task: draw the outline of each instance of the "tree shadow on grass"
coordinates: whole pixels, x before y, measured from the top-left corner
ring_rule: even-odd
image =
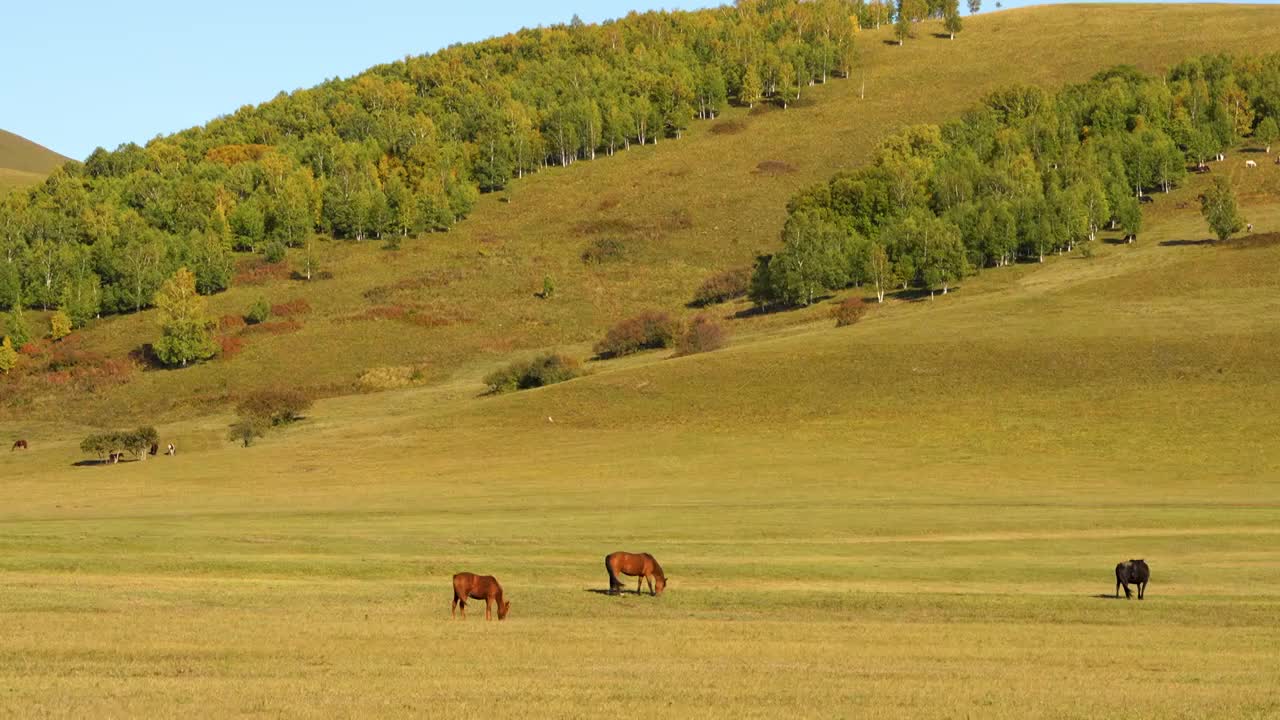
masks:
[[[1169,240],[1160,242],[1159,245],[1162,247],[1201,246],[1208,246],[1216,244],[1216,241],[1212,239],[1204,239],[1200,240]]]

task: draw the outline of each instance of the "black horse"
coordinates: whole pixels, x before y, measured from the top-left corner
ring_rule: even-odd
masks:
[[[1115,571],[1117,583],[1116,588],[1116,595],[1118,599],[1121,586],[1123,586],[1126,600],[1132,597],[1129,585],[1133,584],[1137,586],[1139,600],[1143,600],[1150,575],[1150,569],[1143,559],[1131,559],[1130,561],[1117,564]]]

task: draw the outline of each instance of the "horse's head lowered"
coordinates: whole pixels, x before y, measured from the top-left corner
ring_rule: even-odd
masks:
[[[667,578],[663,574],[658,574],[655,579],[655,595],[660,594],[664,591],[667,583]]]
[[[499,620],[503,620],[508,615],[511,605],[510,601],[504,601],[500,603],[498,610],[498,616]]]

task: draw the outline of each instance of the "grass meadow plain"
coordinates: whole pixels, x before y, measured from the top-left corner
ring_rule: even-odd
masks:
[[[682,258],[560,282],[568,301],[523,324],[513,344],[476,355],[484,323],[447,327],[429,342],[394,323],[370,325],[378,362],[422,361],[442,369],[426,387],[321,400],[303,422],[242,450],[225,440],[230,415],[170,405],[159,428],[180,454],[106,467],[77,467],[85,425],[42,404],[5,427],[33,441],[29,453],[0,453],[0,714],[27,717],[460,717],[594,717],[611,712],[683,717],[1072,718],[1272,718],[1280,716],[1280,352],[1280,167],[1214,164],[1235,181],[1256,236],[1214,245],[1195,207],[1200,178],[1148,205],[1147,229],[1132,247],[1105,236],[1088,259],[1078,254],[981,273],[943,299],[888,302],[851,328],[834,328],[825,302],[808,311],[743,320],[726,350],[678,359],[661,352],[591,365],[590,376],[546,389],[482,398],[484,371],[527,348],[555,345],[584,354],[597,329],[633,304],[682,302],[705,273],[739,250],[743,260],[775,235],[787,193],[844,163],[860,161],[892,119],[941,120],[981,90],[957,84],[1001,67],[1037,82],[1082,78],[1135,49],[1120,40],[1139,26],[1154,37],[1138,59],[1152,68],[1241,34],[1257,39],[1274,8],[1140,7],[1048,8],[975,18],[954,43],[926,36],[902,49],[864,42],[875,76],[939,76],[868,120],[833,126],[855,104],[854,83],[832,83],[814,106],[752,116],[744,133],[693,138],[528,181],[507,205],[488,197],[473,221],[404,255],[424,264],[476,249],[477,233],[494,232],[517,271],[459,280],[449,290],[482,306],[508,304],[539,253],[571,265],[582,243],[566,231],[601,207],[570,200],[601,186],[625,195],[631,183],[663,213],[687,202],[695,224],[660,241],[684,247]],[[147,374],[113,393],[139,393],[138,408],[159,406],[164,393],[234,384],[237,372],[272,383],[312,367],[317,378],[347,378],[358,360],[296,340],[330,326],[317,318],[302,332],[189,374]],[[513,605],[506,622],[449,620],[450,575],[463,569],[498,576]],[[617,549],[653,552],[671,578],[665,595],[608,597],[603,555]],[[1153,570],[1146,601],[1113,599],[1115,562],[1144,556]],[[356,272],[413,274],[365,248],[336,248]],[[804,168],[769,187],[748,168],[775,156]],[[308,296],[318,317],[350,300],[339,279]],[[118,394],[67,403],[73,419],[107,414]],[[953,48],[979,64],[971,73],[946,61]],[[111,320],[126,340],[146,319]],[[751,180],[721,190],[725,165]],[[1043,61],[1010,62],[1018,49],[1045,53]],[[832,141],[851,149],[849,158],[825,158]],[[255,288],[214,300],[246,305]],[[898,51],[933,63],[890,65]],[[656,192],[670,182],[707,194]],[[1044,33],[1036,43],[1009,27]]]

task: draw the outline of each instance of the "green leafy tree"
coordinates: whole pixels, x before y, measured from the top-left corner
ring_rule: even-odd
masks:
[[[50,336],[55,342],[67,336],[72,332],[72,320],[65,310],[59,309],[50,317]]]
[[[963,22],[960,13],[959,4],[959,0],[946,0],[943,11],[943,15],[944,27],[949,34],[950,39],[954,40],[955,34],[962,30]]]
[[[13,344],[9,337],[5,336],[0,342],[0,372],[7,374],[16,367],[18,359],[18,354],[14,348]]]
[[[763,86],[761,81],[758,67],[754,64],[749,64],[744,72],[742,84],[739,93],[739,102],[753,108],[755,103],[761,100],[763,92]]]
[[[155,304],[159,310],[161,337],[153,347],[157,358],[166,365],[185,367],[191,362],[212,358],[218,350],[211,333],[211,322],[205,315],[205,300],[197,293],[194,273],[182,267],[173,277],[166,281],[155,297]]]
[[[1210,187],[1201,197],[1201,206],[1202,214],[1219,240],[1224,241],[1244,228],[1245,222],[1240,214],[1236,197],[1230,181],[1223,177],[1215,177]]]
[[[250,417],[241,417],[229,428],[228,439],[234,441],[240,441],[245,448],[250,447],[255,440],[265,435],[268,425],[259,419]]]
[[[15,305],[8,315],[6,326],[7,337],[12,342],[15,347],[20,348],[29,342],[31,338],[30,330],[25,318],[25,311],[20,303]]]
[[[768,294],[769,300],[787,305],[810,305],[821,293],[844,286],[848,281],[853,239],[850,234],[819,212],[807,211],[790,216],[783,231],[783,249],[767,262]]]
[[[1269,115],[1263,118],[1254,131],[1254,139],[1265,147],[1269,153],[1270,146],[1280,138],[1280,128],[1275,117]]]
[[[1125,229],[1127,242],[1131,243],[1135,241],[1142,228],[1142,218],[1141,205],[1137,199],[1132,197],[1125,197],[1115,210],[1115,220]]]
[[[967,4],[968,6],[968,10],[971,15],[979,13],[981,9],[981,0],[968,0]]]

